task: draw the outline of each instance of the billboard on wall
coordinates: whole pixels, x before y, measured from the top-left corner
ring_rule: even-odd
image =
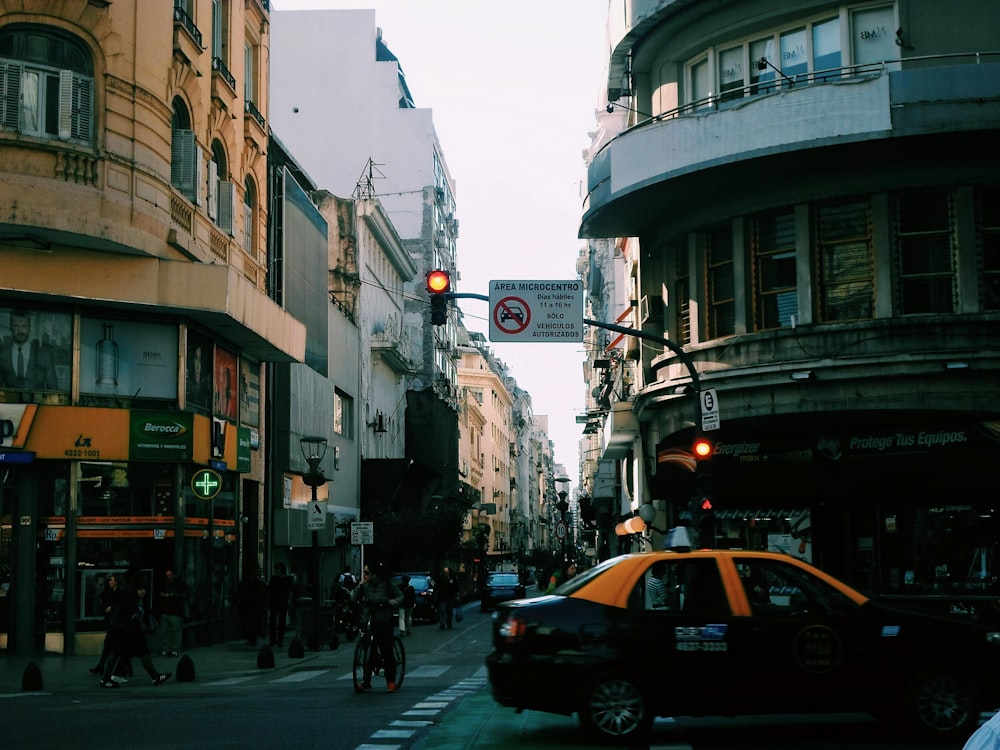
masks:
[[[81,321],[80,344],[80,393],[96,395],[165,399],[177,399],[178,339],[176,326],[112,319],[83,317]]]
[[[186,412],[167,412],[134,410],[130,412],[129,437],[129,459],[134,460],[145,460],[167,462],[186,462],[192,460],[194,439],[194,415]]]
[[[221,348],[216,348],[214,363],[214,390],[213,413],[216,416],[235,423],[237,419],[238,397],[238,379],[237,356],[233,353]]]
[[[207,412],[211,406],[211,401],[213,385],[213,352],[211,339],[188,329],[186,347],[186,375],[185,379],[186,403],[188,407],[193,407]]]
[[[0,312],[0,391],[50,391],[68,393],[71,386],[72,358],[72,318],[70,314],[50,312],[26,307],[1,307]],[[19,397],[0,399],[9,401],[26,400]]]

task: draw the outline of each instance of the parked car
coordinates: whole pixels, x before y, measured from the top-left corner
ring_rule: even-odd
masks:
[[[526,590],[517,573],[513,572],[494,572],[488,574],[481,593],[481,611],[486,612],[491,610],[500,602],[523,598],[526,596]]]
[[[398,586],[401,581],[401,576],[405,574],[410,577],[410,584],[414,587],[416,598],[416,603],[413,614],[414,621],[421,620],[434,622],[438,621],[437,606],[434,596],[434,581],[429,572],[401,572],[392,574],[392,580]]]
[[[569,715],[576,712],[586,731],[608,742],[631,743],[642,740],[655,716],[836,712],[865,712],[909,726],[925,735],[953,741],[969,737],[983,708],[1000,705],[1000,633],[982,624],[892,608],[875,601],[812,566],[786,555],[732,550],[701,550],[687,553],[659,552],[630,554],[608,560],[564,583],[552,595],[499,604],[493,619],[493,651],[486,659],[493,698],[503,706]]]

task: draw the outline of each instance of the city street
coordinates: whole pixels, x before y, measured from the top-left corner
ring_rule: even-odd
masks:
[[[93,657],[44,656],[42,691],[20,691],[21,667],[11,656],[0,657],[0,714],[11,747],[54,748],[128,748],[325,747],[365,750],[458,750],[475,747],[499,750],[588,749],[602,747],[586,741],[575,718],[500,708],[490,696],[483,659],[489,648],[489,618],[475,603],[467,605],[465,621],[448,632],[427,624],[416,626],[414,636],[405,639],[409,669],[402,689],[396,694],[385,693],[384,682],[375,679],[373,692],[355,695],[349,671],[353,645],[345,642],[335,651],[307,652],[304,659],[290,659],[286,653],[275,653],[275,669],[256,668],[257,649],[236,642],[192,651],[198,672],[195,682],[172,681],[154,688],[144,674],[115,690],[101,690],[87,670]],[[654,725],[649,750],[723,750],[753,748],[773,750],[830,750],[851,746],[853,750],[959,750],[961,745],[919,744],[893,734],[864,715],[784,717],[658,719]],[[158,669],[172,668],[171,660],[153,656]]]

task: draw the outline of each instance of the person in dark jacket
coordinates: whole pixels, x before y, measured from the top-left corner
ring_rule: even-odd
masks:
[[[268,596],[268,591],[260,573],[254,576],[245,578],[240,584],[237,590],[237,602],[240,620],[242,635],[249,646],[256,646],[258,638],[261,634],[264,615],[267,606]]]
[[[103,674],[108,660],[109,652],[109,638],[112,616],[122,592],[120,588],[117,574],[111,573],[106,577],[105,582],[100,594],[99,610],[103,617],[106,633],[102,648],[102,652],[98,664],[89,671],[94,674]]]
[[[362,583],[358,585],[354,592],[355,599],[366,607],[371,620],[372,638],[381,656],[388,692],[396,692],[396,664],[394,650],[394,633],[398,609],[402,602],[402,595],[395,583],[391,579],[384,564],[379,563],[374,565],[365,565]],[[371,657],[365,667],[362,691],[371,689]]]
[[[151,611],[146,596],[147,591],[144,582],[138,581],[133,585],[128,586],[111,615],[111,624],[108,635],[109,643],[109,655],[102,678],[99,685],[104,688],[117,688],[120,682],[126,682],[126,678],[112,679],[118,662],[121,658],[137,658],[150,676],[153,685],[160,685],[170,677],[172,673],[160,673],[155,667],[152,662],[145,634],[155,629],[151,616]]]
[[[269,610],[269,645],[282,647],[286,627],[288,608],[293,586],[293,578],[287,574],[286,565],[282,562],[278,562],[268,584]]]
[[[439,623],[439,629],[451,629],[453,625],[454,610],[458,595],[458,585],[449,568],[444,567],[440,576],[435,582],[435,595],[438,601]]]
[[[159,600],[159,611],[162,629],[161,634],[161,655],[177,657],[182,643],[183,619],[188,593],[186,585],[173,568],[166,568],[165,573],[165,580],[160,592]]]

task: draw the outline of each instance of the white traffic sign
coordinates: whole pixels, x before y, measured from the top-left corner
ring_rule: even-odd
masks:
[[[556,536],[559,541],[565,540],[568,534],[568,528],[566,522],[563,520],[558,520],[556,524],[555,530]]]
[[[308,503],[308,530],[318,530],[325,529],[326,525],[326,516],[325,503],[317,501]]]
[[[351,545],[373,544],[374,540],[373,526],[373,522],[351,522]]]
[[[496,342],[530,341],[535,342],[579,342],[583,340],[583,283],[578,280],[557,281],[547,280],[492,280],[490,284],[490,340]]]
[[[702,391],[700,395],[701,399],[702,431],[710,431],[720,429],[720,416],[718,398],[715,388]]]

